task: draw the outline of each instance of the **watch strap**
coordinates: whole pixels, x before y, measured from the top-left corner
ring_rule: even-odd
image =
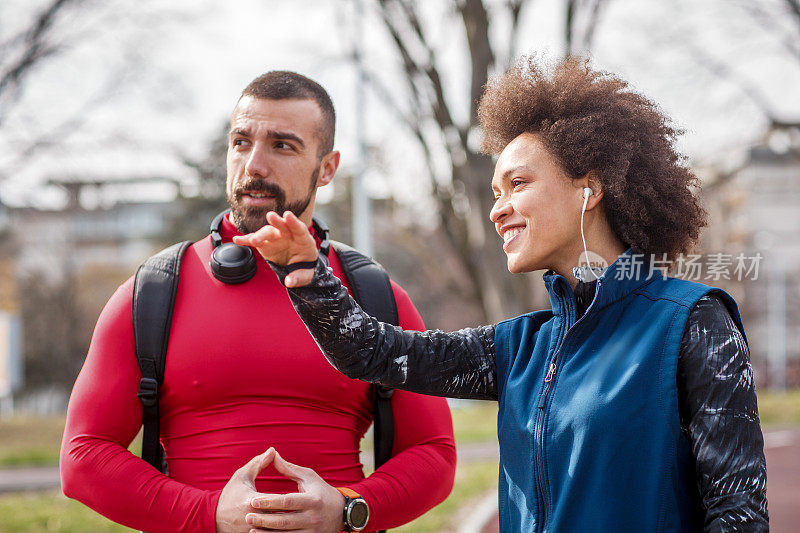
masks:
[[[363,502],[363,498],[355,491],[349,488],[345,487],[334,487],[345,497],[345,504],[343,510],[343,520],[344,528],[341,533],[349,533],[353,531],[347,519],[347,514],[351,501],[357,499],[361,499]]]
[[[349,488],[345,487],[335,487],[337,491],[338,491],[344,496],[347,498],[354,499],[362,497],[355,491]]]

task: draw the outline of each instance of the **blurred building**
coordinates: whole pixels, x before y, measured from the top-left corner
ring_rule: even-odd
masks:
[[[142,259],[159,249],[175,218],[176,203],[158,198],[165,185],[174,191],[178,190],[174,182],[159,179],[104,182],[100,179],[52,181],[42,188],[58,188],[64,201],[52,208],[2,206],[0,210],[0,342],[7,339],[18,356],[0,370],[0,397],[9,389],[2,387],[5,374],[19,394],[14,406],[20,410],[41,413],[60,412],[64,407],[68,393],[86,354],[94,323],[105,302],[121,282],[131,276]],[[132,199],[119,193],[122,186],[137,189]],[[7,358],[2,355],[9,351],[0,346],[0,366]],[[149,197],[148,188],[156,192],[156,198]]]
[[[119,187],[121,182],[104,183],[100,180],[76,180],[65,182],[51,182],[50,186],[58,187],[66,192],[67,204],[53,209],[42,209],[30,207],[9,208],[7,212],[8,225],[16,244],[15,262],[18,273],[34,270],[46,276],[60,277],[66,268],[79,272],[92,265],[112,266],[130,270],[154,250],[154,245],[166,231],[171,212],[176,208],[170,202],[149,200],[135,201],[123,199],[111,202],[92,201],[87,207],[85,197],[102,197],[102,187]],[[157,180],[143,183],[137,182],[136,187],[146,188]]]
[[[774,128],[766,135],[763,142],[746,150],[730,155],[722,165],[699,170],[704,182],[706,206],[710,214],[710,226],[704,236],[703,249],[706,254],[720,253],[731,257],[730,279],[705,282],[727,288],[739,302],[759,382],[775,388],[800,385],[800,126],[789,125]],[[736,258],[740,254],[747,258],[761,258],[756,269],[743,276],[733,274]]]

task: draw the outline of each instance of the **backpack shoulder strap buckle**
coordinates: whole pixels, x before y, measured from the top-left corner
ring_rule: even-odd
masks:
[[[156,379],[148,377],[144,377],[140,379],[139,390],[137,395],[144,406],[149,407],[156,405],[158,397],[158,382]]]
[[[394,393],[394,389],[383,385],[376,384],[375,387],[378,398],[383,399],[391,399]]]

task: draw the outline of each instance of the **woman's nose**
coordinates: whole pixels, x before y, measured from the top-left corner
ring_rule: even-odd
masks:
[[[490,212],[490,221],[496,224],[511,212],[511,205],[509,201],[501,197],[496,200]]]

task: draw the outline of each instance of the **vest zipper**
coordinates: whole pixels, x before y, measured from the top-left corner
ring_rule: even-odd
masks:
[[[594,304],[601,285],[602,279],[598,279],[592,301],[581,318],[572,325],[568,327],[550,363],[547,374],[544,380],[544,389],[537,404],[538,410],[535,428],[535,457],[537,469],[537,479],[540,491],[544,516],[542,523],[542,532],[546,533],[549,516],[549,495],[544,473],[543,443],[545,415],[545,406],[554,386],[554,381],[562,353],[563,348],[566,344],[567,337],[584,319],[592,308]],[[569,314],[566,319],[569,320]]]

